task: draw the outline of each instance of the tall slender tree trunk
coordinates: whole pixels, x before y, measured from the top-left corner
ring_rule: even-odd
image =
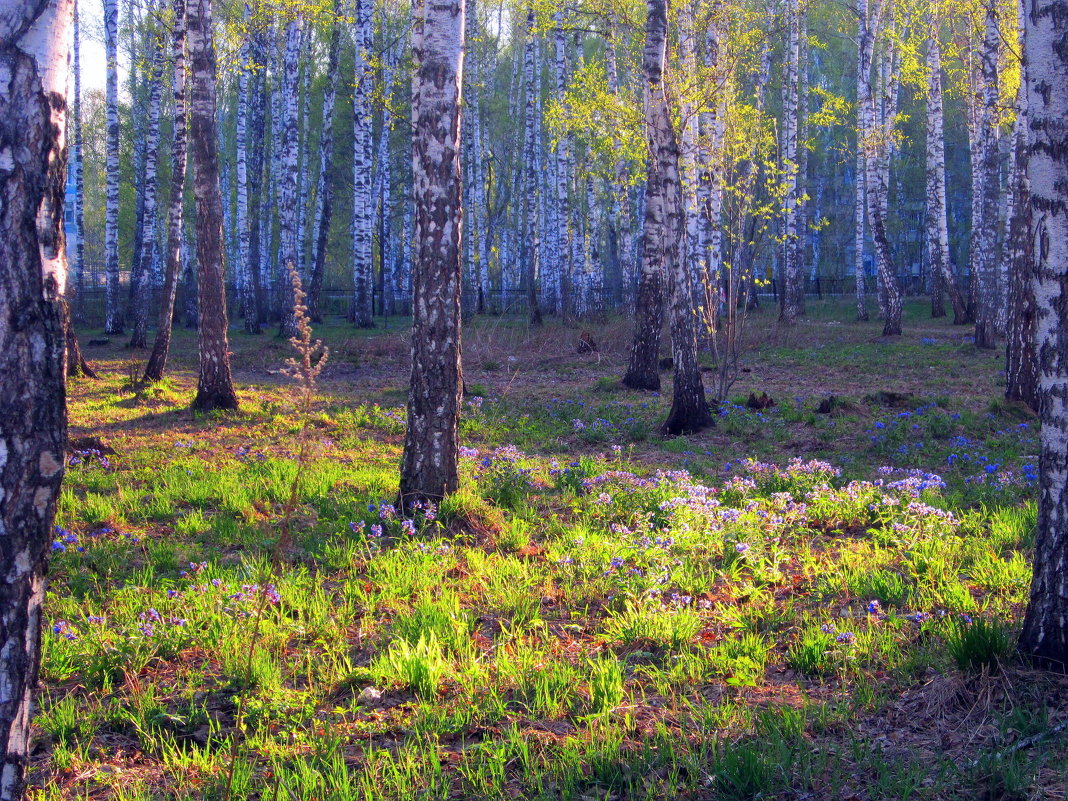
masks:
[[[1028,175],[1030,186],[1036,276],[1034,282],[1037,312],[1036,330],[1039,365],[1039,407],[1042,426],[1041,437],[1038,522],[1031,593],[1019,647],[1039,663],[1063,671],[1068,667],[1068,399],[1068,326],[1064,312],[1068,291],[1068,140],[1063,122],[1068,114],[1068,53],[1063,46],[1068,34],[1068,14],[1063,0],[1034,0],[1026,16],[1025,41],[1029,143]]]
[[[867,184],[868,150],[870,146],[871,128],[870,112],[871,104],[871,62],[874,45],[874,32],[869,7],[868,0],[857,0],[858,28],[857,93],[857,148],[855,174],[854,238],[855,246],[854,265],[857,317],[857,321],[867,321],[870,317],[867,308],[866,275],[864,259],[865,241],[865,224],[867,209],[867,195],[871,188]]]
[[[79,303],[84,300],[83,292],[85,277],[85,199],[82,131],[81,98],[80,30],[78,0],[74,0],[72,45],[73,49],[73,60],[72,69],[74,86],[72,104],[72,140],[70,166],[74,169],[75,183],[74,208],[75,232],[75,263],[71,271],[75,277]]]
[[[546,261],[552,261],[551,277],[546,288],[548,312],[555,313],[558,300],[562,311],[565,315],[572,311],[572,277],[576,268],[572,260],[572,238],[575,234],[571,226],[570,189],[574,174],[573,143],[569,133],[565,133],[556,141],[555,180],[555,203],[556,213],[555,252]],[[558,10],[554,16],[554,72],[557,101],[563,104],[568,80],[567,49],[563,13]]]
[[[354,187],[352,224],[354,291],[353,322],[359,328],[373,328],[373,239],[374,205],[372,175],[373,148],[371,102],[372,88],[373,0],[356,0],[354,33],[355,51],[355,86],[353,104],[354,132]]]
[[[63,309],[67,270],[63,217],[67,157],[64,143],[69,36],[74,0],[8,3],[0,17],[0,153],[0,310],[0,369],[4,390],[0,405],[0,609],[0,744],[0,801],[21,801],[29,758],[32,693],[38,678],[47,553],[62,480],[67,427]]]
[[[117,42],[118,36],[118,0],[104,0],[104,25],[106,65],[106,180],[105,241],[105,259],[106,285],[105,334],[122,336],[124,328],[120,294],[118,235],[119,197],[119,160],[120,132],[118,114]]]
[[[216,61],[213,37],[211,0],[191,0],[187,9],[187,31],[190,65],[190,125],[189,132],[194,173],[194,190],[196,201],[197,257],[198,265],[198,322],[199,376],[197,392],[192,405],[194,410],[204,412],[216,409],[238,409],[238,402],[230,371],[224,274],[224,244],[222,228],[222,199],[219,178],[218,140],[215,129],[216,109]]]
[[[975,319],[975,343],[978,348],[993,349],[998,344],[996,327],[998,292],[997,235],[1000,174],[1000,153],[997,129],[998,107],[998,64],[1000,37],[998,22],[998,8],[996,0],[987,0],[984,35],[981,57],[982,65],[983,101],[980,112],[980,152],[982,180],[979,206],[980,216],[975,260],[978,295]]]
[[[542,321],[538,287],[540,250],[540,232],[538,226],[538,182],[537,156],[538,140],[536,134],[537,105],[540,73],[537,69],[534,6],[529,5],[527,15],[527,40],[524,53],[524,70],[525,104],[523,162],[523,217],[524,227],[520,247],[520,258],[526,290],[530,323],[539,326]]]
[[[782,153],[782,168],[786,189],[784,216],[783,279],[780,300],[780,321],[790,325],[803,313],[798,301],[803,295],[803,278],[800,254],[799,208],[801,187],[798,166],[798,155],[800,120],[800,7],[799,0],[787,0],[786,9],[788,34],[787,57],[784,67],[784,117],[781,147]]]
[[[663,283],[666,263],[665,244],[677,249],[679,243],[670,241],[685,234],[682,230],[668,229],[669,214],[675,214],[666,206],[675,199],[668,196],[663,164],[671,158],[670,150],[672,143],[664,138],[673,139],[663,80],[667,44],[666,21],[666,3],[662,0],[647,0],[646,38],[643,53],[644,101],[649,152],[646,173],[645,207],[642,240],[642,262],[639,280],[635,328],[628,368],[621,382],[628,388],[658,391],[660,387],[659,368],[660,339],[663,325]],[[673,290],[681,292],[687,291],[672,283]],[[677,187],[670,191],[681,192]]]
[[[671,309],[672,350],[674,371],[672,405],[662,430],[667,436],[692,433],[711,424],[711,417],[704,391],[697,355],[697,314],[693,301],[693,284],[688,262],[681,248],[686,239],[686,221],[682,183],[679,169],[680,155],[665,83],[667,64],[667,0],[647,0],[646,40],[643,55],[643,72],[649,97],[647,132],[651,167],[647,182],[660,188],[660,217],[658,250],[667,275]]]
[[[239,297],[246,332],[252,334],[259,333],[259,315],[255,284],[252,279],[251,262],[251,228],[249,222],[249,198],[248,135],[251,100],[249,91],[250,75],[254,68],[251,62],[251,46],[253,17],[251,1],[245,0],[243,17],[245,28],[241,36],[241,40],[236,122],[235,127],[235,151],[236,189],[237,193],[236,216],[238,243],[238,257],[236,269]]]
[[[152,62],[148,77],[149,87],[148,116],[144,149],[144,174],[142,192],[144,207],[142,220],[141,247],[140,259],[131,275],[132,310],[133,330],[128,348],[146,348],[152,266],[155,254],[157,219],[158,173],[161,104],[162,98],[165,42],[163,29],[157,22],[154,34]]]
[[[926,151],[926,237],[932,284],[938,283],[947,293],[953,308],[955,325],[964,324],[967,315],[964,299],[953,272],[949,249],[946,191],[946,175],[944,141],[944,124],[941,71],[941,50],[937,29],[933,25],[927,41],[927,69],[928,73]]]
[[[620,276],[622,283],[620,298],[625,305],[635,300],[637,279],[632,241],[633,231],[633,219],[628,188],[630,175],[627,160],[618,157],[614,166],[611,203],[610,230],[615,234],[610,241],[614,241]],[[606,38],[606,66],[609,91],[614,95],[619,95],[620,85],[616,49],[616,24],[613,16],[609,21],[609,28]]]
[[[382,121],[378,144],[376,202],[379,210],[378,219],[378,234],[381,281],[381,307],[383,315],[395,313],[396,290],[394,282],[395,270],[393,251],[392,216],[393,211],[392,196],[393,179],[391,166],[390,141],[393,126],[391,104],[393,85],[394,59],[392,46],[384,55],[382,62]]]
[[[164,281],[160,302],[156,336],[143,378],[145,382],[158,381],[163,377],[169,352],[178,284],[182,266],[183,203],[187,165],[187,121],[185,48],[186,30],[185,0],[173,0],[173,12],[171,50],[173,66],[172,96],[174,109],[173,142],[171,153],[171,183],[167,214],[167,236]]]
[[[460,311],[462,270],[461,257],[462,187],[460,167],[460,131],[464,36],[464,0],[431,0],[424,5],[412,35],[417,91],[413,93],[413,173],[414,177],[416,244],[410,383],[406,433],[399,488],[401,504],[405,509],[420,501],[438,501],[458,488],[458,427],[462,388]]]
[[[1037,310],[1035,292],[1036,273],[1034,243],[1032,237],[1033,214],[1030,183],[1028,175],[1028,88],[1027,65],[1025,60],[1021,65],[1021,76],[1013,134],[1013,160],[1011,174],[1012,212],[1010,216],[1005,256],[1009,263],[1009,282],[1007,294],[1006,399],[1020,401],[1036,412],[1040,411],[1038,355],[1036,349]],[[1021,34],[1026,25],[1023,3],[1018,1],[1018,25]]]
[[[319,171],[316,195],[316,207],[312,232],[313,238],[313,253],[308,295],[309,316],[313,322],[321,322],[320,299],[324,275],[329,230],[333,211],[333,183],[332,178],[333,156],[333,121],[339,71],[340,40],[342,25],[341,20],[336,18],[332,26],[328,57],[327,80],[323,101],[323,125],[319,151]],[[335,1],[335,12],[340,14],[340,5]]]
[[[281,294],[281,311],[279,336],[287,339],[299,336],[298,324],[295,313],[295,299],[291,282],[285,279],[298,268],[297,218],[300,212],[297,207],[299,190],[298,161],[299,140],[298,117],[300,43],[302,38],[300,18],[294,17],[287,24],[284,78],[282,87],[283,119],[281,161],[281,202],[279,211],[281,248],[280,272],[277,278]]]

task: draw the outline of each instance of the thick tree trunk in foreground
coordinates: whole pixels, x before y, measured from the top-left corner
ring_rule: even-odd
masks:
[[[416,248],[413,281],[413,323],[411,339],[411,369],[406,432],[400,480],[400,502],[406,509],[419,500],[437,501],[458,488],[458,424],[462,390],[460,308],[462,267],[461,258],[462,185],[460,167],[460,119],[464,42],[464,0],[427,0],[413,34],[413,52],[418,88],[413,109],[413,175],[414,179]]]
[[[171,182],[168,208],[164,282],[161,294],[156,336],[143,378],[147,382],[162,380],[166,365],[171,338],[178,283],[182,267],[182,248],[183,202],[187,164],[187,125],[185,39],[186,21],[185,0],[174,0],[171,49],[174,68],[172,91],[175,112],[173,129],[174,133],[171,157]]]
[[[948,222],[947,218],[943,99],[941,72],[941,50],[936,31],[932,30],[927,42],[928,91],[926,101],[927,120],[926,141],[926,236],[932,284],[937,283],[949,296],[953,308],[955,325],[964,324],[966,317],[966,308],[963,296],[954,276],[949,251]]]
[[[65,363],[63,312],[67,268],[63,224],[66,171],[65,129],[68,34],[73,10],[73,0],[19,0],[8,2],[0,16],[0,155],[0,255],[0,369],[4,389],[0,402],[0,650],[0,801],[18,801],[22,797],[29,750],[31,695],[38,676],[47,551],[63,475],[66,432]]]
[[[190,141],[194,172],[194,190],[196,201],[196,214],[198,277],[198,334],[200,368],[197,393],[193,403],[193,410],[238,409],[238,400],[232,383],[229,360],[224,272],[224,244],[222,228],[222,200],[219,179],[218,142],[215,129],[216,99],[216,62],[213,38],[211,0],[191,0],[187,10],[187,30],[190,64]]]
[[[117,40],[118,36],[118,0],[105,0],[103,16],[107,67],[106,78],[106,199],[105,222],[105,258],[106,288],[105,333],[112,335],[121,335],[123,331],[119,278],[118,223],[119,211],[119,146],[120,132],[118,116]]]
[[[1062,45],[1068,34],[1068,5],[1062,0],[1037,0],[1029,5],[1025,31],[1025,51],[1030,139],[1028,171],[1031,192],[1036,266],[1037,340],[1040,374],[1039,405],[1042,424],[1039,487],[1039,511],[1032,588],[1019,648],[1043,665],[1063,670],[1068,666],[1068,321],[1065,313],[1068,291],[1068,138],[1063,121],[1068,114],[1068,54]]]

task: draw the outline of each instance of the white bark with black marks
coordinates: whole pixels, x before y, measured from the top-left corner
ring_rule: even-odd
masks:
[[[0,371],[4,386],[0,407],[0,654],[0,801],[21,801],[29,757],[32,692],[38,678],[47,553],[63,475],[66,432],[65,360],[63,315],[67,265],[63,218],[66,172],[65,118],[68,69],[68,37],[73,14],[73,0],[21,1],[7,3],[0,13],[0,310]]]
[[[416,249],[413,282],[413,319],[411,339],[411,365],[406,432],[400,479],[400,503],[405,509],[420,501],[437,501],[458,489],[458,424],[462,391],[460,307],[462,270],[461,259],[462,187],[460,164],[461,93],[464,49],[464,0],[426,0],[412,37],[416,89],[413,110],[413,138],[412,165],[414,178]]]
[[[1035,0],[1028,4],[1025,31],[1025,53],[1028,94],[1029,142],[1028,178],[1030,183],[1032,223],[1036,275],[1034,285],[1037,313],[1036,341],[1039,365],[1039,401],[1041,433],[1038,522],[1031,593],[1020,641],[1021,650],[1043,664],[1062,671],[1068,667],[1068,266],[1068,127],[1068,53],[1063,46],[1068,34],[1068,4],[1063,0]]]

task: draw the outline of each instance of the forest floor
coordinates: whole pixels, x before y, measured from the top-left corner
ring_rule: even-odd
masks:
[[[1003,356],[975,350],[968,330],[928,318],[920,303],[907,307],[905,337],[884,341],[879,322],[853,323],[847,303],[811,302],[807,320],[781,329],[771,308],[750,318],[739,377],[708,432],[665,440],[656,433],[670,403],[670,370],[659,395],[620,390],[631,326],[620,320],[532,329],[516,319],[479,318],[465,328],[462,492],[408,521],[392,509],[404,429],[408,342],[402,319],[365,333],[336,322],[317,329],[331,350],[307,421],[296,410],[294,384],[280,372],[291,346],[273,336],[232,333],[233,365],[241,412],[194,417],[188,408],[196,383],[194,335],[178,331],[170,377],[147,388],[136,383],[145,356],[114,341],[84,348],[102,378],[70,384],[71,456],[53,547],[31,796],[35,799],[623,799],[1060,799],[1068,797],[1068,680],[1030,670],[1013,658],[1013,647],[1029,588],[1038,444],[1032,415],[1001,400]],[[750,392],[776,400],[769,409],[746,408]],[[599,346],[595,353],[577,353],[584,329]],[[292,540],[276,547],[287,518]],[[298,465],[301,436],[311,445]]]

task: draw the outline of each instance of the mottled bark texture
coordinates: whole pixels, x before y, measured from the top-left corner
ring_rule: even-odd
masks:
[[[460,130],[464,35],[464,0],[426,0],[412,36],[417,89],[413,109],[413,140],[412,159],[415,205],[415,246],[411,348],[411,368],[406,433],[400,480],[400,502],[406,509],[418,501],[437,501],[458,488],[458,426],[462,387],[460,319],[462,265],[461,254],[462,186],[460,167]]]
[[[32,691],[38,676],[47,551],[63,475],[66,432],[64,296],[67,270],[63,222],[66,173],[65,127],[68,35],[73,11],[73,0],[14,0],[0,10],[0,374],[3,384],[0,409],[0,654],[0,801],[21,800],[28,758]]]
[[[353,141],[354,153],[352,231],[354,286],[353,320],[356,326],[362,328],[373,328],[373,241],[374,207],[372,172],[373,149],[371,99],[373,74],[373,0],[355,0],[355,22],[353,30],[355,53],[355,84],[353,104]]]
[[[238,400],[231,380],[227,331],[227,314],[224,278],[224,244],[222,228],[222,200],[219,179],[218,142],[215,129],[216,107],[216,60],[213,37],[211,0],[191,0],[187,9],[187,31],[190,65],[190,125],[189,132],[194,175],[194,193],[196,201],[196,228],[198,272],[198,322],[199,378],[193,409],[201,412],[217,409],[238,409]]]
[[[333,119],[339,70],[340,37],[343,23],[338,19],[333,22],[328,55],[327,80],[323,101],[323,128],[320,141],[319,170],[316,198],[316,207],[312,231],[313,247],[307,305],[310,319],[314,322],[322,322],[319,305],[325,268],[328,234],[332,218],[333,202],[332,164],[333,158]],[[339,4],[335,4],[335,11],[340,13]]]
[[[535,34],[535,9],[531,4],[527,11],[527,39],[524,50],[524,74],[525,114],[524,118],[522,202],[523,215],[519,253],[523,280],[526,288],[529,318],[531,325],[541,325],[542,319],[538,290],[540,250],[540,234],[537,208],[539,176],[537,166],[538,139],[536,135],[537,105],[540,72],[538,68]]]
[[[864,260],[865,230],[867,203],[867,142],[870,128],[871,88],[870,77],[872,53],[874,46],[874,32],[869,15],[868,0],[857,0],[858,29],[857,42],[858,51],[857,68],[857,141],[855,175],[854,236],[855,249],[854,258],[855,296],[858,321],[867,321],[870,317],[867,309],[866,276]]]
[[[1063,45],[1068,37],[1068,3],[1063,0],[1035,0],[1028,4],[1024,36],[1028,94],[1029,138],[1028,178],[1030,182],[1033,243],[1035,248],[1037,323],[1036,339],[1040,374],[1039,395],[1041,438],[1038,523],[1031,594],[1020,640],[1020,649],[1043,665],[1062,670],[1068,665],[1068,130],[1064,122],[1068,115],[1068,52]]]
[[[684,232],[666,231],[666,196],[664,178],[654,132],[655,120],[663,114],[664,96],[663,73],[666,57],[666,31],[660,28],[659,16],[667,13],[663,1],[651,0],[647,5],[647,23],[643,57],[644,102],[649,150],[646,172],[645,210],[643,223],[641,267],[639,277],[635,327],[629,363],[621,383],[628,388],[658,391],[660,387],[659,368],[660,339],[663,325],[663,285],[665,269],[665,241],[668,236],[682,236]]]
[[[163,85],[163,74],[165,43],[164,32],[161,25],[156,22],[153,34],[153,56],[148,80],[149,86],[148,117],[144,149],[145,154],[144,175],[142,183],[143,213],[141,224],[141,250],[131,275],[131,307],[129,316],[133,321],[133,332],[128,346],[132,348],[146,348],[152,265],[155,257],[156,243],[159,145],[160,139],[160,116]]]
[[[946,178],[941,51],[937,30],[933,25],[926,44],[926,56],[928,76],[928,88],[926,100],[926,212],[925,216],[926,238],[932,285],[938,286],[948,294],[953,308],[955,325],[964,324],[967,313],[963,295],[957,283],[950,260],[946,192]]]
[[[295,311],[295,300],[291,280],[284,280],[294,271],[298,271],[298,217],[301,212],[298,208],[298,166],[299,134],[297,113],[299,89],[298,85],[301,26],[299,19],[293,17],[287,26],[282,93],[283,110],[281,147],[281,200],[279,212],[281,242],[280,246],[281,262],[279,268],[283,273],[278,275],[278,283],[281,293],[279,336],[286,339],[297,337],[299,332]]]
[[[1031,234],[1032,221],[1031,194],[1028,173],[1028,113],[1026,63],[1022,63],[1013,135],[1013,160],[1011,174],[1012,212],[1010,216],[1005,257],[1008,262],[1009,278],[1007,290],[1006,363],[1006,399],[1024,403],[1035,412],[1039,412],[1038,379],[1038,366],[1035,339],[1036,318],[1034,249]],[[1022,18],[1023,4],[1022,0],[1017,8]],[[1021,17],[1020,30],[1025,26]]]
[[[647,137],[654,177],[649,178],[659,184],[662,208],[662,224],[660,228],[660,257],[667,277],[670,300],[673,367],[674,367],[672,405],[661,431],[669,436],[694,433],[712,423],[705,395],[697,354],[697,310],[693,301],[693,283],[690,265],[682,250],[686,237],[686,218],[679,166],[680,154],[665,83],[668,32],[666,0],[647,0],[646,42],[643,59],[643,70],[650,96],[648,111]]]
[[[123,332],[123,318],[121,306],[119,278],[118,222],[119,212],[119,160],[120,132],[118,114],[118,77],[117,72],[118,0],[104,0],[103,16],[106,60],[106,196],[105,223],[105,272],[106,276],[105,333],[120,336]]]
[[[1000,154],[997,122],[999,110],[998,81],[998,65],[1000,38],[997,0],[986,0],[984,37],[981,55],[983,96],[979,119],[979,153],[973,153],[973,159],[980,158],[981,183],[972,190],[979,193],[978,208],[980,213],[978,222],[972,222],[978,231],[975,240],[977,247],[973,260],[978,293],[975,320],[975,343],[978,348],[993,349],[997,346],[998,284],[997,278],[998,268],[997,239],[1000,178]]]
[[[179,277],[182,267],[183,200],[187,166],[187,125],[185,35],[186,25],[185,0],[173,0],[171,51],[173,66],[172,94],[174,107],[173,140],[171,155],[171,181],[168,207],[164,281],[160,301],[156,335],[143,378],[145,382],[158,381],[163,377],[169,352]]]

